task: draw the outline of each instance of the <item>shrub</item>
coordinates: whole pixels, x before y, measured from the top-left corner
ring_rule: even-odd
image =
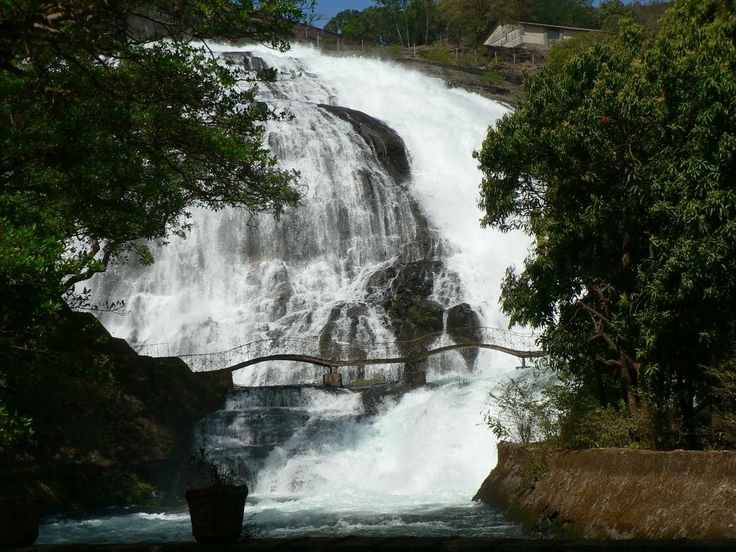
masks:
[[[623,401],[603,406],[583,387],[571,382],[551,382],[543,380],[538,373],[531,377],[510,379],[490,394],[492,406],[484,415],[484,421],[499,439],[527,444],[535,442],[572,449],[618,447],[637,448],[658,448],[655,439],[655,420],[645,407],[631,414]]]
[[[507,440],[528,444],[537,441],[550,441],[554,439],[557,432],[557,413],[545,390],[546,386],[535,376],[526,379],[518,378],[511,378],[497,389],[491,392],[492,406],[484,415],[484,420],[498,439]]]

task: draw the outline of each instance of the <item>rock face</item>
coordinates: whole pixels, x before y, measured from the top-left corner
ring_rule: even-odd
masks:
[[[578,537],[606,539],[736,539],[736,452],[671,451],[667,452],[623,449],[601,449],[574,451],[554,451],[500,442],[498,449],[498,463],[474,498],[504,510],[509,518],[521,522],[527,529],[556,532]]]
[[[454,275],[449,273],[443,261],[429,259],[391,265],[375,273],[370,279],[367,286],[367,301],[373,304],[380,305],[386,312],[401,352],[405,357],[420,356],[428,347],[436,335],[444,330],[459,344],[480,341],[480,336],[476,334],[480,327],[480,318],[470,305],[463,303],[447,308],[432,298],[438,281],[454,282]],[[478,354],[477,349],[468,349],[460,351],[471,371]],[[407,370],[411,372],[423,368],[419,365],[408,365]]]
[[[395,266],[390,266],[374,274],[368,283],[369,301],[382,306],[389,317],[398,341],[411,341],[442,330],[444,323],[444,308],[439,304],[429,299],[434,289],[435,280],[444,270],[444,265],[441,261],[431,260],[422,260]]]
[[[0,469],[0,490],[11,484],[33,491],[42,501],[42,510],[47,512],[151,500],[181,500],[186,484],[193,478],[187,472],[193,452],[192,439],[196,422],[222,406],[232,386],[231,373],[193,373],[180,358],[153,358],[139,355],[122,339],[113,338],[92,314],[69,312],[60,322],[68,339],[63,349],[55,350],[55,355],[73,358],[79,369],[67,376],[62,387],[50,389],[41,383],[26,391],[45,398],[50,393],[54,403],[41,404],[34,418],[36,444],[25,453],[18,465],[17,473],[9,476]],[[61,369],[50,365],[48,373]],[[53,415],[41,416],[47,408]],[[92,366],[104,366],[104,370],[93,369]]]
[[[369,144],[377,159],[396,182],[405,182],[410,177],[410,165],[403,139],[391,128],[384,123],[360,111],[338,106],[320,104],[320,108],[330,112],[351,124],[355,132]]]
[[[195,423],[223,406],[229,392],[233,387],[231,372],[195,373],[178,357],[158,358],[138,356],[123,339],[111,338],[104,348],[112,360],[116,379],[120,385],[124,408],[129,411],[121,411],[123,427],[128,426],[120,436],[120,446],[126,446],[129,459],[120,466],[127,464],[155,486],[159,498],[180,499],[189,483],[194,483],[200,475],[191,471],[190,461],[193,453],[192,441]],[[132,438],[136,431],[142,434],[137,438]],[[130,446],[137,442],[139,448]]]
[[[453,340],[459,344],[482,341],[479,329],[481,328],[480,318],[468,303],[462,303],[447,310],[447,333],[452,336]],[[459,352],[463,357],[469,369],[473,369],[472,368],[478,355],[478,349],[464,349]]]
[[[446,270],[442,261],[430,260],[422,260],[389,267],[375,273],[371,278],[367,286],[370,301],[383,307],[388,316],[401,353],[404,357],[416,357],[426,351],[433,336],[444,329],[444,306],[430,299],[434,290],[435,280]],[[425,369],[424,362],[406,365],[406,372],[414,372]]]

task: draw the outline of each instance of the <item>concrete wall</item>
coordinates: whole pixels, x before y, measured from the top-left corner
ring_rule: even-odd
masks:
[[[655,539],[736,539],[736,452],[671,451],[667,452],[621,449],[600,449],[576,451],[555,451],[501,442],[498,451],[498,463],[474,498],[503,509],[508,517],[522,523],[527,529],[556,532],[578,537],[608,539],[632,538]]]
[[[496,28],[484,44],[491,47],[500,47],[509,48],[522,47],[548,50],[557,43],[566,40],[583,33],[591,32],[590,30],[569,27],[549,26],[539,24],[523,23],[509,25],[501,25]]]

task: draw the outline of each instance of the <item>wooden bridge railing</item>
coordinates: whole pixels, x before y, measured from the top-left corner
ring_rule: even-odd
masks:
[[[536,336],[494,328],[448,329],[447,330],[409,341],[376,342],[372,341],[352,341],[348,343],[332,341],[325,342],[315,338],[295,338],[285,337],[259,340],[225,351],[209,353],[177,355],[188,364],[193,371],[206,371],[235,370],[267,361],[296,361],[318,365],[332,369],[343,366],[360,366],[390,364],[416,364],[434,355],[453,350],[468,349],[490,349],[512,355],[522,360],[544,356],[536,345]],[[137,347],[138,353],[161,357],[161,350],[169,351],[165,344]],[[289,350],[300,353],[284,353]]]

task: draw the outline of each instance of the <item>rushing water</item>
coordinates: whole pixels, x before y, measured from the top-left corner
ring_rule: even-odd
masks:
[[[94,282],[98,300],[125,298],[127,315],[107,314],[101,318],[111,332],[136,346],[157,344],[171,355],[225,350],[258,339],[282,339],[286,350],[300,339],[360,343],[367,355],[370,342],[395,340],[384,302],[396,273],[411,263],[433,262],[429,300],[445,309],[468,303],[486,326],[503,327],[507,324],[497,307],[500,280],[506,267],[522,260],[528,245],[524,237],[481,229],[476,208],[480,175],[470,154],[479,147],[488,126],[507,110],[503,106],[387,62],[353,57],[329,57],[301,46],[284,55],[257,46],[250,55],[234,54],[255,68],[261,63],[281,69],[282,81],[261,91],[264,102],[290,111],[294,119],[269,126],[267,141],[284,167],[298,169],[305,192],[304,203],[277,221],[232,210],[216,213],[194,212],[192,234],[157,251],[154,267],[123,266]],[[266,363],[236,373],[237,385],[224,409],[201,423],[200,433],[240,467],[251,487],[246,513],[267,537],[307,535],[514,535],[517,529],[504,523],[496,513],[469,501],[496,461],[494,437],[481,422],[491,386],[519,361],[488,350],[470,358],[453,352],[432,360],[427,368],[430,386],[367,404],[355,390],[330,391],[315,387],[324,370],[291,363]],[[109,511],[94,517],[49,519],[42,527],[39,542],[96,542],[191,539],[186,509],[166,511]],[[382,155],[386,127],[396,132],[406,146],[408,166]],[[345,375],[346,379],[396,380],[397,366],[380,366]],[[373,141],[355,130],[369,125]],[[375,120],[369,120],[340,108],[361,111]]]

